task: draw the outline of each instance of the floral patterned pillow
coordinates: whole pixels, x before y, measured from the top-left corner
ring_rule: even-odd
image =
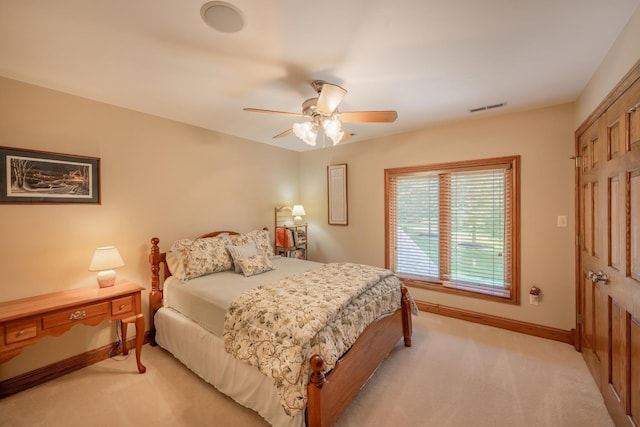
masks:
[[[194,278],[217,272],[229,270],[233,268],[233,261],[226,247],[229,242],[229,238],[225,236],[219,236],[217,237],[205,238],[192,240],[188,239],[184,239],[174,242],[170,250],[178,259],[178,265],[176,277],[183,281],[187,281]]]
[[[255,242],[260,251],[269,257],[274,255],[274,250],[271,243],[268,230],[258,229],[243,234],[230,236],[233,245],[238,246],[251,242]]]
[[[241,273],[242,270],[238,261],[242,258],[246,258],[252,256],[262,253],[258,248],[255,242],[251,241],[251,242],[238,246],[231,245],[227,245],[227,248],[233,260],[235,268],[235,273]]]
[[[244,258],[239,258],[238,262],[240,265],[242,272],[245,277],[248,277],[266,272],[274,269],[274,268],[268,256],[262,253],[260,254]]]

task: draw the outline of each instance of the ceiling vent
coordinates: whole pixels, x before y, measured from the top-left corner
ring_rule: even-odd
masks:
[[[490,105],[474,108],[469,110],[470,113],[474,113],[476,112],[489,110],[504,107],[506,104],[506,102]]]

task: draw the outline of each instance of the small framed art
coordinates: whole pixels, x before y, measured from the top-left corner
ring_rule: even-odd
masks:
[[[98,158],[5,147],[0,147],[0,203],[26,204],[31,203],[87,203],[100,204],[100,188],[99,175],[100,159]]]
[[[347,164],[339,164],[337,165],[329,165],[327,168],[328,190],[328,223],[332,225],[348,225],[347,185]]]

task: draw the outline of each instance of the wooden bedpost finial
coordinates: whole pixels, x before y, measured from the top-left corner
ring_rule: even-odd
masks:
[[[159,271],[159,266],[157,258],[160,253],[158,243],[159,245],[159,240],[156,236],[150,240],[152,245],[150,251],[149,257],[149,261],[151,265],[151,279],[152,291],[158,291],[160,282]]]
[[[325,363],[322,357],[318,354],[314,354],[310,359],[310,368],[312,371],[309,382],[318,388],[322,388],[322,387],[326,381],[325,376],[322,372]]]

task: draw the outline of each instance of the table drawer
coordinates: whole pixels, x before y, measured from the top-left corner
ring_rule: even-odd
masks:
[[[109,312],[109,301],[96,304],[83,306],[61,311],[57,313],[43,316],[42,320],[43,322],[43,329],[53,328],[59,326],[72,324],[89,318],[103,316],[108,316]]]
[[[33,319],[26,321],[21,321],[9,323],[5,325],[5,344],[9,344],[26,340],[33,338],[37,336],[37,319]]]
[[[112,316],[117,316],[129,313],[133,311],[133,296],[128,296],[112,300],[111,312]]]

